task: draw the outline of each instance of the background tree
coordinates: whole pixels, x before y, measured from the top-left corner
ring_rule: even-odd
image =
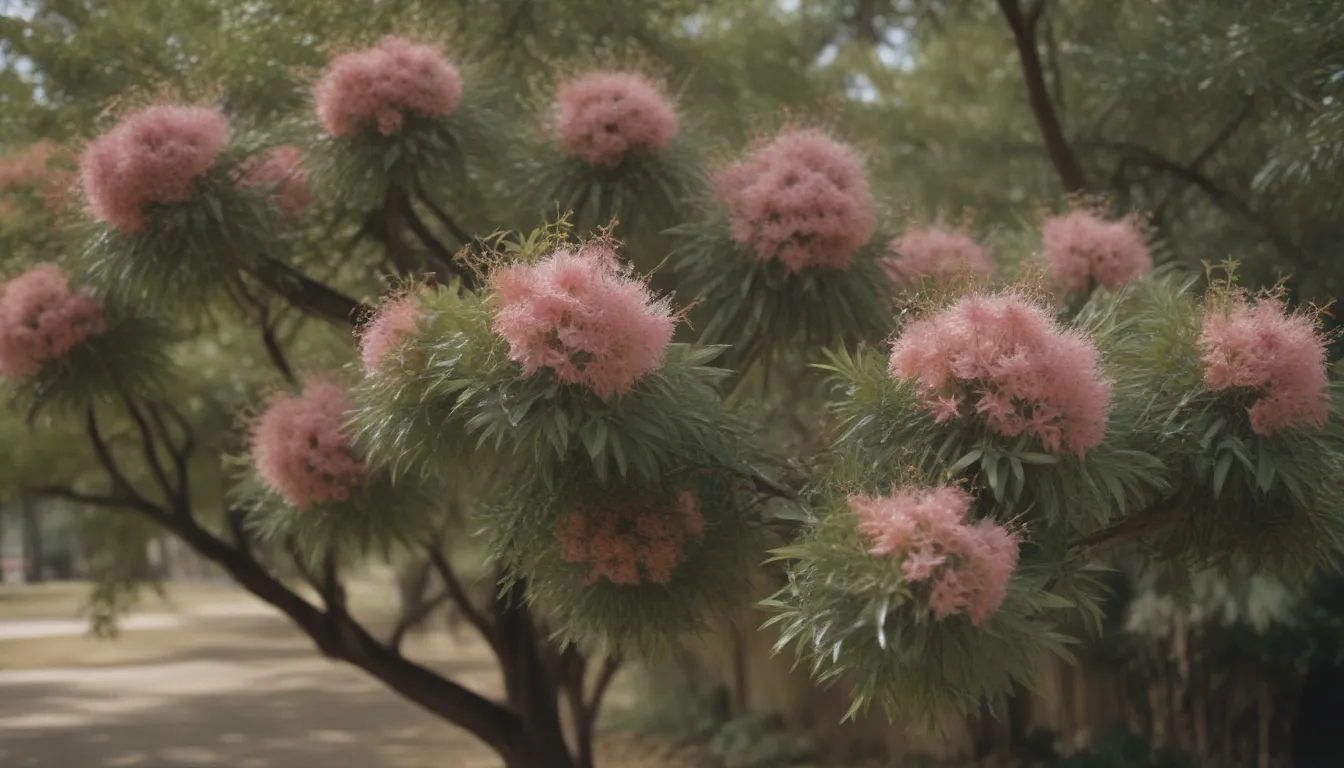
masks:
[[[352,663],[494,746],[510,765],[590,765],[592,720],[619,658],[649,651],[729,598],[743,563],[780,543],[788,581],[770,607],[825,683],[864,665],[853,702],[969,710],[1026,678],[1039,652],[1062,649],[1061,621],[1098,612],[1092,557],[1100,547],[1143,541],[1176,565],[1246,565],[1299,581],[1338,555],[1337,418],[1317,411],[1324,376],[1313,320],[1219,284],[1207,299],[1172,271],[1125,285],[1149,269],[1151,234],[1123,213],[1151,210],[1166,263],[1240,258],[1259,282],[1284,265],[1325,291],[1327,209],[1298,204],[1330,163],[1330,93],[1339,27],[1322,2],[1279,4],[1270,20],[1247,23],[1242,11],[1127,5],[1119,15],[1061,3],[652,4],[615,14],[601,2],[226,6],[202,2],[41,3],[6,21],[5,133],[17,148],[40,137],[68,142],[84,163],[82,197],[63,210],[33,185],[60,172],[48,162],[14,199],[10,274],[45,260],[66,265],[76,283],[41,282],[80,322],[76,339],[21,378],[18,401],[39,445],[73,433],[89,447],[82,459],[14,473],[10,486],[105,508],[107,521],[137,515],[177,535],[307,632],[322,652]],[[341,580],[362,558],[409,556],[430,562],[450,599],[500,656],[508,702],[491,702],[401,655],[398,641],[426,612],[413,609],[384,641],[350,614]],[[666,74],[679,127],[673,136],[607,118],[629,141],[611,156],[577,151],[549,112],[578,72],[617,67],[656,87]],[[1259,323],[1301,352],[1296,371],[1222,380],[1203,370]],[[999,323],[1020,334],[996,352],[1071,381],[1065,401],[997,368],[933,370]],[[95,156],[117,166],[193,135],[169,172],[199,158],[183,191],[97,185]],[[374,106],[341,102],[340,67],[361,77],[410,58],[440,90]],[[460,574],[460,512],[488,521],[498,595],[474,602]],[[1031,207],[1066,192],[1109,192],[1111,211],[1080,209],[1059,244],[1027,225]],[[450,32],[449,63],[396,41],[377,54],[349,54],[403,28]],[[1267,427],[1252,410],[1286,378],[1307,384],[1287,416]],[[665,356],[630,357],[666,346],[680,315],[617,262],[655,270],[653,289],[694,310]],[[982,296],[976,237],[992,244],[1008,294]],[[202,103],[128,127],[144,103]],[[1082,259],[1082,284],[1046,285],[1068,260]],[[1233,317],[1226,350],[1206,333],[1220,311]],[[1153,128],[1173,102],[1185,107],[1181,132]],[[230,429],[232,413],[269,404],[244,430]],[[939,218],[967,205],[978,212],[969,229]],[[575,227],[537,226],[571,208]],[[594,232],[614,217],[622,246]],[[300,427],[315,436],[307,448],[284,441]],[[221,478],[220,456],[251,453]],[[1270,508],[1282,537],[1258,535]],[[573,306],[554,316],[553,297],[568,290]],[[109,569],[108,584],[133,582],[131,570]],[[941,650],[941,669],[920,661],[928,648]],[[625,306],[614,324],[594,306]],[[1064,342],[1074,366],[1046,352]],[[559,700],[577,723],[566,735]],[[1298,154],[1304,135],[1323,148]],[[630,557],[595,556],[607,544]]]

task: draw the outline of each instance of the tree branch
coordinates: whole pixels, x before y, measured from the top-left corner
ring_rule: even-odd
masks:
[[[1178,493],[1126,518],[1115,524],[1078,539],[1069,544],[1070,549],[1085,550],[1096,550],[1115,546],[1136,540],[1169,526],[1185,511],[1188,500],[1186,494]]]
[[[1076,193],[1085,191],[1087,187],[1086,177],[1078,160],[1064,133],[1047,87],[1037,44],[1037,25],[1046,7],[1046,0],[1036,0],[1024,13],[1018,0],[998,0],[998,4],[1012,32],[1028,94],[1029,102],[1043,139],[1048,156],[1067,192]]]
[[[178,496],[176,487],[169,481],[166,471],[158,456],[155,437],[144,415],[136,405],[130,396],[123,392],[122,397],[124,406],[134,422],[139,433],[142,450],[146,462],[169,503]]]
[[[498,639],[495,628],[476,607],[456,576],[450,564],[437,545],[431,545],[426,547],[430,561],[444,582],[447,592],[462,613],[472,625],[492,647],[497,649]]]
[[[51,485],[33,488],[29,491],[35,496],[59,498],[79,503],[100,507],[123,508],[135,507],[134,500],[122,497],[107,495],[87,494],[78,492],[67,486],[57,485]]]
[[[1156,151],[1135,143],[1110,141],[1098,141],[1093,144],[1099,148],[1119,153],[1134,163],[1168,174],[1182,180],[1204,192],[1213,204],[1234,216],[1246,219],[1260,228],[1275,246],[1300,264],[1308,266],[1319,266],[1291,238],[1266,217],[1253,208],[1243,199],[1195,169],[1167,157]]]
[[[292,305],[304,311],[337,323],[357,326],[373,311],[368,306],[304,275],[286,264],[263,256],[252,269],[252,273],[261,284],[281,296]]]
[[[115,460],[98,426],[95,410],[90,406],[86,412],[86,431],[94,449],[96,457],[111,481],[114,491],[127,500],[130,506],[152,516],[165,515],[164,511],[154,505],[143,496],[127,478]]]
[[[431,613],[449,600],[451,596],[446,589],[427,601],[423,601],[412,610],[401,617],[395,626],[387,644],[391,648],[395,650],[400,648],[406,635],[414,628],[428,618]]]

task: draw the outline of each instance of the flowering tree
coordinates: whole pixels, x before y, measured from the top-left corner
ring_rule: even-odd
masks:
[[[513,104],[480,69],[433,42],[392,36],[334,54],[313,80],[305,114],[261,124],[235,118],[220,99],[127,99],[101,132],[77,147],[79,174],[62,237],[17,264],[0,294],[0,369],[22,414],[51,434],[76,437],[97,471],[67,476],[33,470],[26,486],[170,530],[285,615],[326,654],[358,666],[402,695],[480,737],[512,768],[590,766],[593,718],[620,659],[657,653],[716,613],[748,602],[747,577],[764,560],[781,586],[765,603],[780,651],[792,647],[822,684],[843,682],[857,712],[874,702],[907,718],[969,711],[1006,694],[1047,654],[1065,654],[1074,621],[1099,615],[1098,560],[1112,547],[1144,547],[1178,569],[1248,567],[1289,579],[1309,577],[1344,550],[1344,438],[1317,318],[1273,292],[1249,293],[1218,271],[1207,282],[1155,262],[1140,216],[1088,202],[1046,217],[999,261],[969,223],[896,221],[870,185],[864,150],[822,123],[785,119],[720,159],[665,82],[630,62],[559,75],[534,104]],[[426,612],[408,612],[385,639],[351,615],[343,580],[357,563],[412,552],[429,559],[451,600],[498,656],[507,699],[496,703],[402,655],[399,641]],[[202,428],[215,412],[200,405],[202,339],[226,350],[237,341],[220,327],[260,337],[275,379],[240,387],[241,428],[219,434]],[[459,575],[463,513],[490,561],[491,599],[475,602]],[[223,454],[231,459],[225,503],[211,497],[208,469]],[[289,575],[312,586],[310,602]]]

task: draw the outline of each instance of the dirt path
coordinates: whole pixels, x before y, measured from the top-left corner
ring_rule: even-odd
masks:
[[[468,735],[397,697],[357,670],[316,656],[309,642],[281,619],[235,598],[238,610],[228,610],[229,601],[192,603],[212,608],[142,616],[141,625],[114,641],[100,641],[69,633],[70,625],[47,615],[39,622],[0,613],[0,765],[17,768],[187,768],[197,766],[244,768],[498,768],[498,760]],[[409,639],[407,653],[476,690],[493,696],[500,685],[489,653],[482,644],[436,634]],[[639,745],[617,738],[606,743],[604,766],[670,766]]]

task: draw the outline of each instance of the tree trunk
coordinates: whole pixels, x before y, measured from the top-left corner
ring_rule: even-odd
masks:
[[[23,538],[23,554],[25,565],[25,582],[30,583],[38,583],[43,581],[43,562],[44,558],[41,522],[36,505],[32,499],[26,497],[21,500],[21,507]]]
[[[495,646],[503,671],[508,701],[512,710],[520,717],[524,744],[520,748],[517,764],[506,756],[507,768],[577,768],[566,742],[560,712],[558,658],[550,665],[542,654],[551,649],[549,641],[537,630],[530,612],[525,603],[525,586],[520,582],[496,598],[493,608],[495,619]]]

